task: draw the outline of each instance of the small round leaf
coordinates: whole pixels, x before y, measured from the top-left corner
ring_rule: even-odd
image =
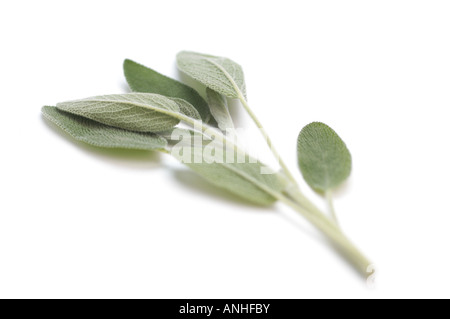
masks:
[[[325,124],[318,122],[314,122],[303,128],[298,137],[297,149],[299,166],[305,180],[311,188],[319,192],[325,192],[335,188],[347,179],[350,174],[352,165],[352,160],[350,152],[345,144],[335,131]]]

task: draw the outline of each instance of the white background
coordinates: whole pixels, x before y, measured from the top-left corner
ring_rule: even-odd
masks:
[[[446,1],[137,1],[3,1],[0,5],[1,170],[0,225],[0,297],[89,298],[313,298],[317,297],[372,298],[449,297],[450,235],[449,183],[450,31],[450,2]],[[101,94],[128,92],[122,73],[122,60],[128,57],[170,76],[180,78],[175,66],[175,53],[184,49],[230,57],[244,66],[250,103],[297,177],[295,145],[301,127],[316,119],[327,123],[339,133],[352,151],[354,166],[351,180],[336,194],[336,207],[346,234],[378,265],[377,288],[369,290],[362,279],[309,225],[281,204],[265,209],[252,206],[205,183],[166,155],[98,150],[73,141],[42,119],[39,108],[59,102]],[[303,190],[321,206],[321,200],[302,183]],[[234,107],[242,125],[246,115]]]

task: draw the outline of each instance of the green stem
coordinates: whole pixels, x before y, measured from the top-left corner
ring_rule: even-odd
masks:
[[[277,198],[300,214],[316,227],[320,231],[333,243],[340,253],[342,253],[362,276],[366,277],[371,274],[368,272],[369,268],[372,264],[354,245],[336,226],[337,225],[330,224],[324,216],[318,215],[309,211],[288,198],[280,194]]]
[[[258,184],[259,187],[266,192],[287,205],[303,216],[330,240],[336,247],[351,263],[363,276],[368,276],[368,268],[371,264],[369,260],[364,256],[330,219],[323,214],[316,206],[303,195],[297,187],[292,188],[287,196],[268,187],[267,186]],[[179,119],[191,125],[195,126],[196,120],[180,114]],[[217,131],[217,135],[224,143],[229,142],[227,138],[221,133]],[[202,128],[202,133],[206,135],[204,132],[212,127],[199,122]]]
[[[291,200],[300,206],[322,218],[331,226],[335,227],[337,225],[329,218],[313,203],[307,198],[303,195],[303,193],[299,190],[300,189],[295,187],[288,190],[288,195]]]
[[[239,99],[249,115],[252,119],[262,134],[274,156],[279,163],[281,167],[284,171],[286,175],[291,181],[294,185],[298,186],[297,182],[277,151],[274,146],[270,138],[261,123],[253,112],[250,108],[241,90],[237,84],[232,76],[225,70],[223,66],[217,63],[211,59],[206,59],[211,63],[217,67],[218,69],[222,71],[232,85],[234,89],[237,94]]]
[[[276,159],[279,163],[285,173],[294,185],[298,185],[295,179],[287,166],[274,146],[269,136],[264,128],[262,124],[257,117],[253,112],[249,106],[245,98],[242,94],[240,90],[238,90],[239,94],[239,99],[245,109],[256,125],[260,131],[273,154]]]

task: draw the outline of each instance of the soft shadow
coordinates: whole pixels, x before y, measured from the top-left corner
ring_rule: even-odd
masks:
[[[251,203],[208,182],[194,172],[188,170],[180,169],[173,172],[175,179],[191,191],[216,198],[216,199],[237,205],[242,205],[255,208],[259,215],[261,212],[270,213],[278,213],[278,215],[296,228],[312,238],[313,239],[323,244],[330,252],[340,257],[342,261],[348,263],[348,259],[345,253],[336,246],[333,242],[329,240],[323,235],[312,227],[308,227],[285,211],[279,208],[275,208],[271,206],[267,207],[262,207]],[[365,277],[356,267],[352,267],[358,275]]]
[[[312,227],[307,227],[298,220],[279,208],[275,209],[271,206],[267,207],[263,207],[250,203],[235,195],[213,185],[202,178],[195,173],[188,170],[180,169],[174,171],[174,176],[177,181],[186,186],[189,190],[213,197],[219,200],[225,201],[233,204],[242,205],[249,207],[258,208],[255,210],[259,215],[261,212],[268,213],[277,213],[283,219],[308,236],[324,245],[329,252],[338,256],[344,263],[349,264],[356,274],[364,279],[368,278],[372,273],[364,274],[359,269],[348,261],[347,254],[331,241],[318,231],[317,231]]]
[[[119,85],[120,85],[121,88],[124,93],[132,93],[132,91],[127,82],[122,80],[121,80]]]
[[[188,189],[194,192],[199,193],[213,197],[219,200],[225,201],[231,203],[256,208],[260,211],[273,212],[272,207],[267,207],[258,205],[245,200],[237,196],[232,193],[218,187],[210,183],[194,172],[186,169],[175,169],[173,173],[174,178]]]
[[[352,180],[353,179],[349,178],[341,185],[336,189],[333,192],[333,196],[337,197],[341,197],[345,195],[350,191],[353,185],[352,184]]]
[[[74,139],[68,134],[62,130],[52,122],[48,121],[45,117],[41,115],[41,119],[44,125],[45,125],[59,136],[73,145],[83,152],[95,157],[97,159],[109,164],[117,165],[123,167],[134,169],[148,169],[160,167],[161,158],[159,152],[118,149],[114,149],[98,148],[81,142]]]
[[[310,227],[306,226],[305,223],[300,220],[302,217],[294,215],[292,211],[282,209],[278,208],[277,211],[280,217],[288,222],[296,228],[306,234],[313,239],[323,244],[325,248],[331,253],[337,256],[339,260],[348,265],[355,274],[356,275],[364,279],[366,279],[374,273],[365,273],[355,265],[349,261],[349,255],[342,249],[331,240],[324,234],[312,226]]]
[[[372,270],[372,272],[366,272],[368,271],[363,272],[363,270],[359,268],[355,265],[349,261],[350,257],[344,250],[339,247],[333,242],[331,240],[327,240],[329,244],[326,246],[330,247],[330,250],[334,252],[336,255],[340,257],[343,262],[349,265],[356,275],[360,277],[365,280],[366,279],[375,274],[376,270],[376,269]],[[366,265],[369,266],[371,265]]]
[[[177,181],[184,185],[190,191],[203,194],[226,202],[253,208],[259,213],[272,213],[276,212],[289,223],[315,240],[324,243],[327,248],[332,252],[340,256],[344,262],[348,263],[347,254],[323,235],[310,228],[305,227],[302,223],[278,208],[274,210],[273,206],[265,207],[256,205],[220,188],[213,185],[205,180],[194,172],[183,169],[175,169],[173,175]],[[159,152],[96,148],[75,140],[69,135],[54,124],[46,119],[41,114],[41,120],[44,125],[85,153],[95,157],[103,162],[131,169],[148,169],[160,167],[161,159]],[[337,194],[342,195],[350,186],[350,182],[347,182],[336,190]],[[356,273],[363,278],[367,278],[370,274],[364,274],[351,263]]]
[[[280,217],[290,223],[295,227],[315,239],[325,243],[326,241],[324,237],[320,236],[318,232],[315,232],[313,228],[308,228],[295,218],[289,215],[289,213],[281,209],[274,206],[270,206],[266,207],[251,203],[232,193],[222,189],[210,183],[194,172],[186,169],[174,170],[173,174],[176,180],[182,184],[191,191],[205,195],[234,204],[256,208],[260,212],[261,210],[270,213],[278,213]]]
[[[331,190],[333,198],[340,197],[344,196],[351,188],[352,187],[351,178],[349,178],[336,188]],[[321,191],[315,191],[315,192],[318,196],[322,197],[323,200],[326,200],[326,193]]]
[[[276,210],[280,217],[285,220],[296,228],[309,236],[315,240],[325,243],[326,241],[324,237],[319,235],[319,233],[310,228],[307,227],[298,220],[290,215],[290,214],[280,209]]]

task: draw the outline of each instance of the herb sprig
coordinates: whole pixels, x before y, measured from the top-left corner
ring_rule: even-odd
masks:
[[[160,151],[174,156],[211,183],[258,205],[269,205],[280,201],[299,213],[319,230],[342,252],[361,274],[369,277],[373,268],[367,258],[352,244],[339,227],[332,201],[332,192],[349,177],[352,165],[352,159],[347,147],[335,131],[323,123],[315,122],[303,127],[297,139],[298,162],[302,175],[309,186],[324,197],[329,206],[331,217],[324,213],[303,194],[288,167],[282,159],[261,123],[248,104],[244,74],[241,66],[230,59],[209,55],[183,51],[177,55],[177,63],[180,70],[206,87],[206,100],[193,88],[130,60],[125,60],[123,67],[126,79],[133,93],[97,96],[84,99],[59,103],[55,107],[47,106],[42,108],[43,115],[75,139],[97,147]],[[279,162],[281,170],[272,169],[242,149],[237,141],[235,126],[227,106],[227,99],[237,99],[260,130],[274,156]]]

